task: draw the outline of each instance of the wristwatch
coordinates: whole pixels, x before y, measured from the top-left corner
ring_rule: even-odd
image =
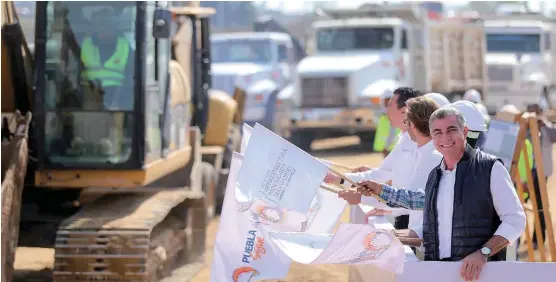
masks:
[[[488,258],[489,257],[491,253],[491,249],[487,247],[482,247],[480,250],[481,254],[482,254],[486,257]]]

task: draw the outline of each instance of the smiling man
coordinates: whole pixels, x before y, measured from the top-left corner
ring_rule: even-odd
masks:
[[[467,281],[477,279],[485,263],[490,260],[495,261],[505,260],[505,246],[519,238],[525,228],[525,214],[517,196],[509,174],[500,159],[469,146],[465,140],[468,130],[463,114],[455,108],[447,107],[436,110],[432,115],[429,122],[431,134],[435,147],[443,156],[442,162],[429,173],[425,191],[414,191],[407,189],[400,189],[370,181],[359,182],[359,191],[364,195],[376,194],[394,207],[401,207],[424,211],[423,224],[423,244],[425,251],[425,261],[463,261],[461,276]]]

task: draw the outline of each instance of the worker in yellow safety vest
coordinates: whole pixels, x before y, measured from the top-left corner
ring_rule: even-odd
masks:
[[[80,56],[83,64],[83,68],[81,72],[81,79],[85,85],[94,85],[97,89],[102,89],[105,106],[111,106],[116,102],[121,105],[121,101],[129,105],[126,106],[131,106],[133,101],[133,91],[118,91],[118,88],[124,86],[126,80],[129,76],[133,76],[131,65],[129,61],[134,59],[130,55],[130,45],[129,41],[118,28],[120,17],[117,13],[107,8],[94,13],[92,17],[92,25],[96,33],[86,36],[81,43],[81,52]],[[117,97],[124,95],[128,97]]]
[[[376,152],[383,152],[385,158],[392,149],[396,143],[397,136],[401,133],[400,129],[391,126],[390,121],[385,111],[379,118],[377,129],[375,135],[373,146],[373,150]],[[382,106],[386,109],[389,102],[393,95],[393,91],[386,90],[383,94],[381,98]]]

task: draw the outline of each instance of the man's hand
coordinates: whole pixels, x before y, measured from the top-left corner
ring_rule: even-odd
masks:
[[[366,224],[370,223],[369,222],[368,218],[372,216],[380,216],[387,215],[392,213],[392,211],[380,209],[375,208],[373,209],[367,213],[366,214],[364,223]]]
[[[337,176],[337,175],[330,172],[329,171],[324,180],[325,183],[339,183],[341,179],[341,177]]]
[[[422,242],[422,239],[420,239],[415,231],[411,229],[405,229],[395,230],[396,229],[392,230],[393,234],[399,239],[402,244],[410,246],[417,247],[421,246]]]
[[[367,213],[366,214],[367,217],[374,216],[380,216],[392,214],[392,212],[391,210],[387,210],[374,208],[374,209],[370,211]]]
[[[382,189],[382,185],[373,181],[367,180],[369,181],[363,181],[356,183],[358,184],[357,191],[363,195],[368,196],[372,196],[372,194],[378,195],[381,193]]]
[[[360,203],[361,203],[361,193],[351,190],[343,190],[338,193],[338,197],[341,198],[342,198],[347,201],[350,205],[356,205]]]
[[[469,281],[478,280],[483,267],[487,261],[487,258],[478,250],[464,258],[461,270],[461,276],[465,281]]]
[[[372,169],[371,167],[367,166],[362,166],[355,168],[351,171],[354,173],[368,171]]]

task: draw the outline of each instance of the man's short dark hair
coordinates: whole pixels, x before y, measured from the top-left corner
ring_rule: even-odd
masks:
[[[393,93],[394,95],[398,94],[397,104],[397,108],[400,109],[406,106],[406,103],[409,99],[421,96],[423,95],[420,91],[414,88],[408,87],[400,87],[396,89],[395,89]]]

